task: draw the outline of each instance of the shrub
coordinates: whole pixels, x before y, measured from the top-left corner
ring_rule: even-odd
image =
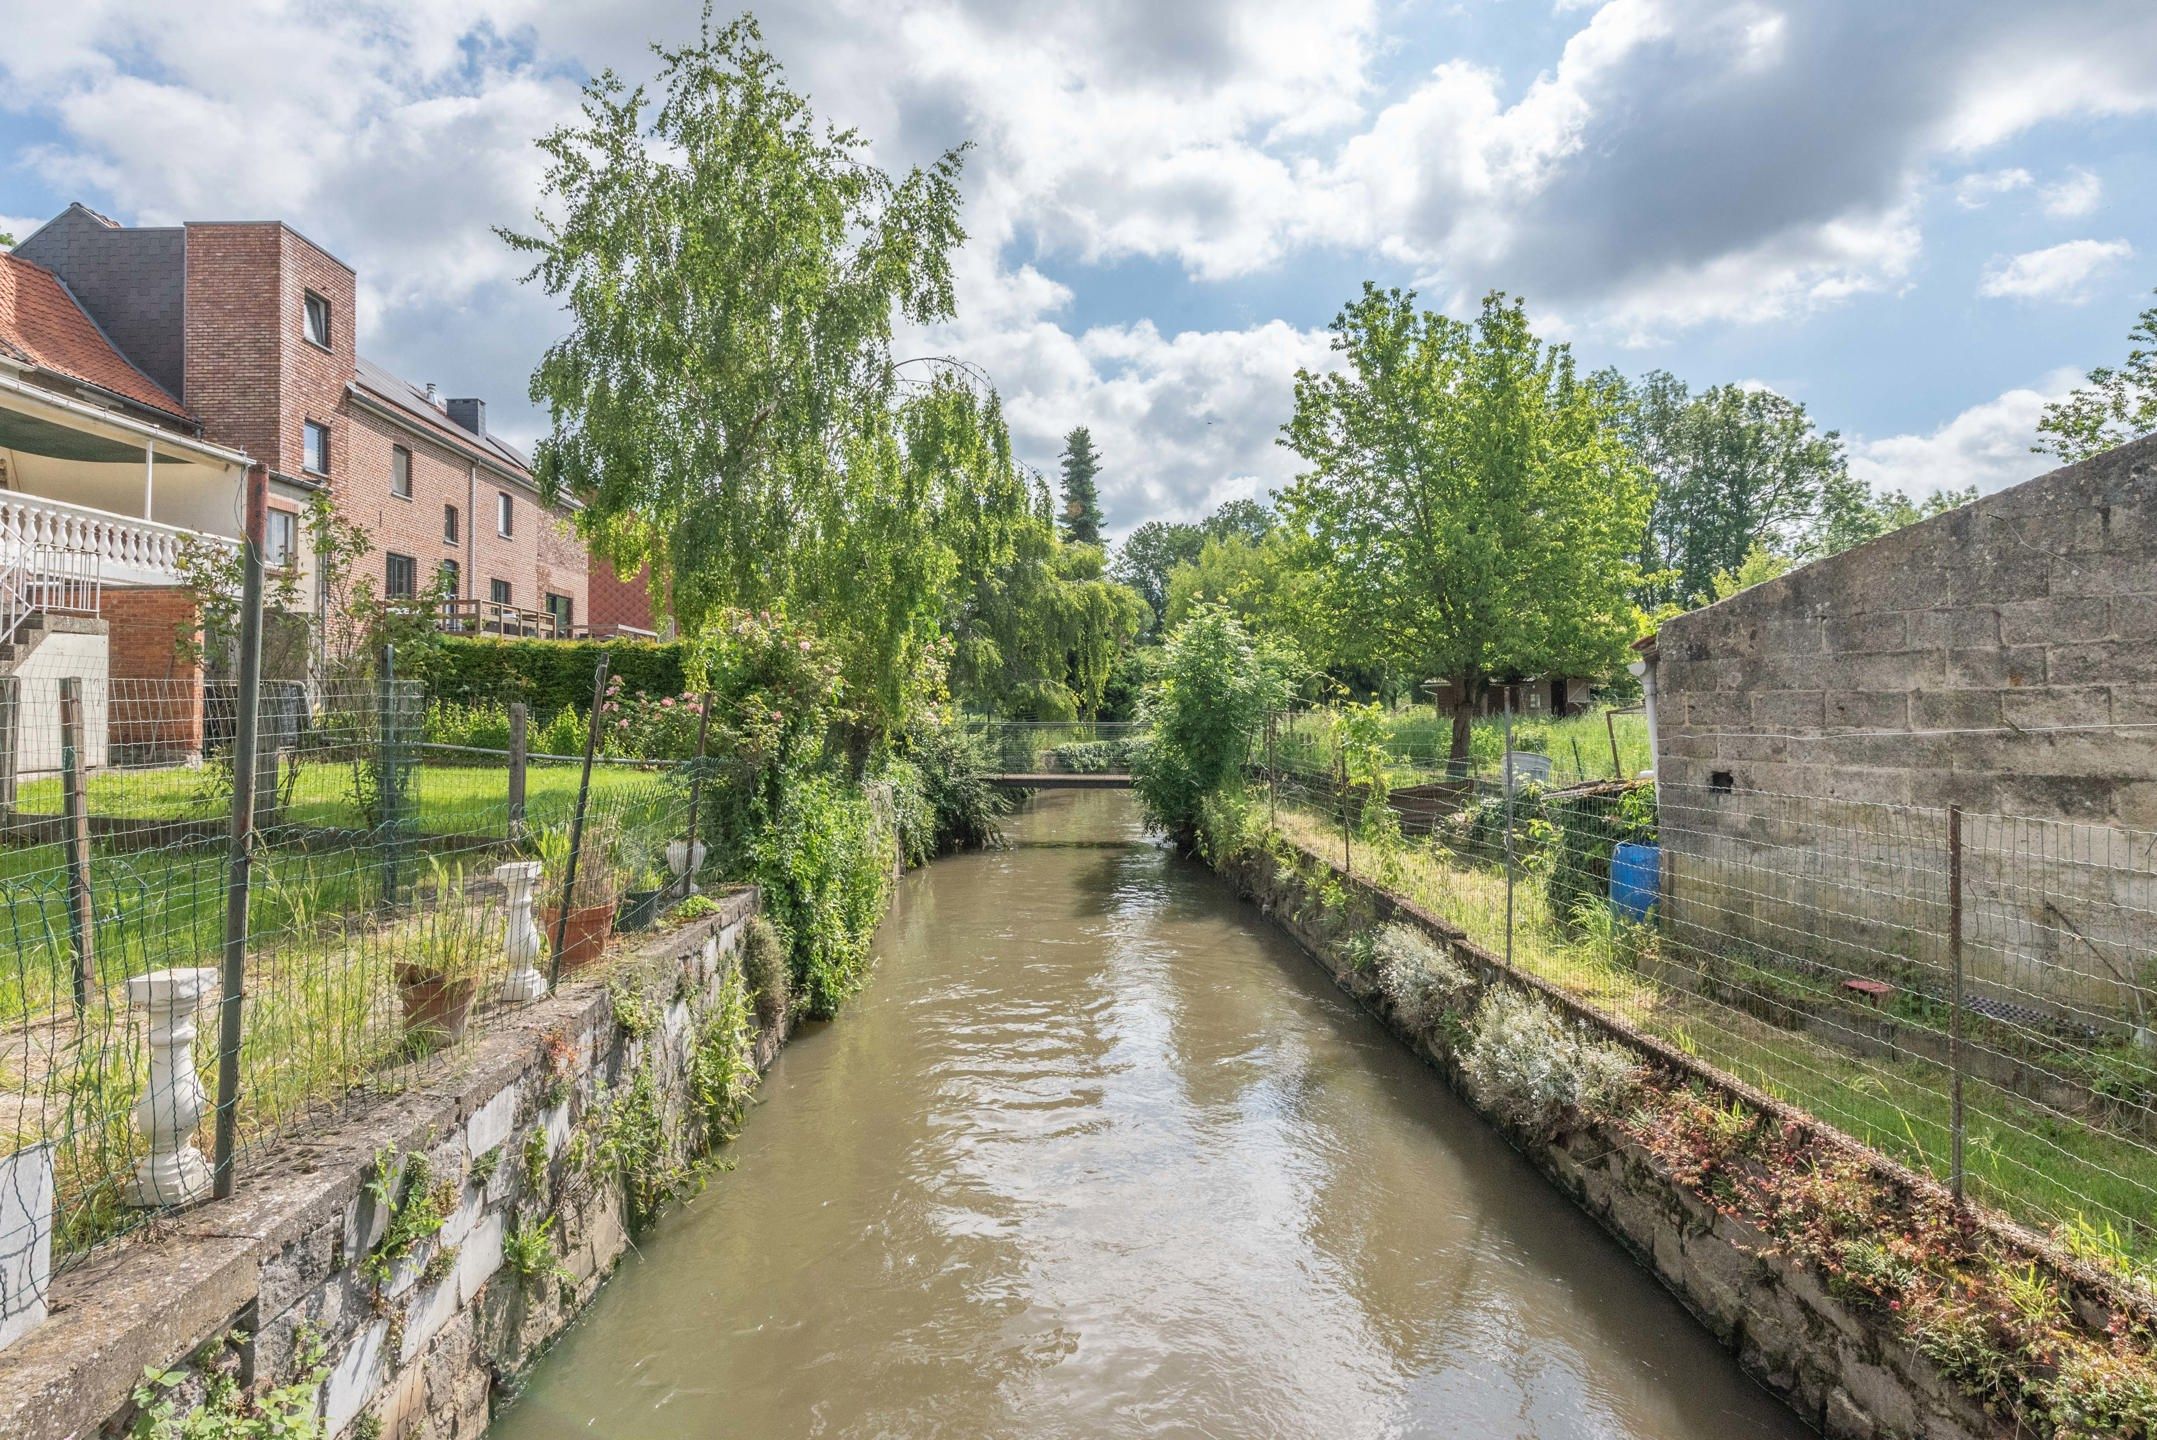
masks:
[[[741,946],[740,965],[746,987],[753,999],[759,1022],[764,1029],[771,1029],[782,1023],[791,1006],[791,986],[786,948],[776,929],[764,915],[751,916],[746,926]]]
[[[1008,814],[1014,802],[1011,796],[988,783],[986,776],[994,771],[986,740],[978,734],[941,726],[917,742],[914,757],[919,769],[923,795],[933,817],[934,847],[937,853],[997,845],[1003,840],[999,821]]]
[[[706,1143],[732,1141],[756,1079],[750,999],[740,971],[729,970],[700,1028],[692,1059],[690,1078],[692,1091],[703,1120]]]
[[[1373,946],[1380,986],[1401,1023],[1415,1033],[1425,1033],[1447,1013],[1460,1009],[1477,988],[1475,978],[1418,928],[1395,922],[1380,928]]]
[[[872,937],[886,898],[890,857],[878,843],[878,827],[868,797],[858,788],[825,774],[798,776],[782,795],[775,822],[754,841],[756,876],[792,951],[792,971],[802,1002],[812,1016],[829,1019],[866,979]]]
[[[1232,615],[1217,605],[1203,605],[1172,633],[1166,642],[1158,676],[1146,695],[1142,713],[1151,726],[1151,741],[1131,757],[1134,787],[1150,822],[1178,836],[1190,836],[1207,796],[1239,784],[1250,747],[1269,713],[1287,699],[1289,666],[1283,657],[1262,650]]]
[[[1553,1129],[1570,1110],[1605,1114],[1622,1106],[1637,1087],[1641,1066],[1630,1052],[1610,1042],[1582,1040],[1547,1004],[1505,986],[1489,989],[1478,1008],[1461,1063],[1477,1098],[1507,1122],[1537,1131]]]

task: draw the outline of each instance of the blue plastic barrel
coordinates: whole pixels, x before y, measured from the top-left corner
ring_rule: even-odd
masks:
[[[1659,897],[1659,846],[1625,842],[1614,847],[1611,858],[1609,899],[1614,911],[1633,921],[1645,921],[1652,912]]]

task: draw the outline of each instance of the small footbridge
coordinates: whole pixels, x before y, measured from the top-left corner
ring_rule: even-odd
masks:
[[[993,768],[985,778],[996,787],[1008,790],[1077,790],[1130,789],[1132,782],[1129,764],[1133,746],[1143,741],[1143,727],[1136,722],[1096,722],[972,721],[967,728],[981,740]]]

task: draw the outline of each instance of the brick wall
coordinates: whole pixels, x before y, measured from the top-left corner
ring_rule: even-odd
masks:
[[[351,270],[303,237],[276,222],[191,223],[186,228],[186,402],[203,422],[208,439],[242,450],[285,474],[303,474],[303,424],[311,419],[329,426],[330,473],[333,483],[347,462],[342,404],[345,387],[354,372],[355,279]],[[327,350],[304,338],[304,295],[312,289],[332,306],[331,345]]]
[[[110,743],[121,763],[139,763],[146,758],[201,754],[204,741],[203,689],[201,667],[181,657],[180,636],[194,634],[196,619],[193,597],[180,587],[109,588],[102,593],[101,614],[109,625]]]
[[[2022,1002],[2107,1004],[2147,950],[2131,919],[2157,903],[2157,732],[2140,728],[2157,708],[2157,436],[2038,478],[1665,624],[1655,642],[1657,745],[1672,918],[1864,968],[1940,958],[1947,805],[1964,807],[1972,975]]]
[[[419,564],[419,584],[427,585],[444,559],[458,562],[460,596],[487,600],[492,579],[508,581],[511,605],[541,611],[548,590],[570,595],[581,621],[586,594],[583,545],[560,539],[565,521],[543,509],[533,491],[473,462],[461,450],[362,406],[348,405],[349,462],[331,490],[342,513],[367,530],[374,544],[359,566],[380,587],[384,581],[387,552],[412,555]],[[411,453],[412,494],[408,500],[391,493],[392,451],[399,445]],[[497,530],[497,496],[504,492],[512,497],[512,534],[505,538]],[[444,510],[453,505],[458,512],[456,544],[445,541]]]
[[[620,577],[609,563],[595,557],[590,561],[588,574],[589,612],[587,623],[596,630],[608,631],[623,626],[654,630],[653,610],[649,590],[649,566],[642,567],[636,574],[626,579]]]

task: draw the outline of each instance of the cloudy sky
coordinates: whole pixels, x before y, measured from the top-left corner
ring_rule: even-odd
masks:
[[[1104,495],[1115,530],[1273,488],[1293,462],[1274,446],[1295,366],[1324,363],[1327,322],[1364,278],[1417,287],[1428,302],[1464,314],[1492,286],[1525,295],[1540,326],[1571,341],[1586,363],[1774,386],[1844,433],[1868,478],[1920,492],[1971,481],[1990,489],[2041,469],[2027,449],[2037,409],[2090,365],[2114,360],[2157,277],[2157,5],[2144,0],[1059,0],[829,0],[759,7],[770,45],[824,114],[864,129],[884,164],[909,164],[971,139],[960,320],[932,342],[984,365],[1005,393],[1025,458],[1048,469],[1070,425],[1088,423],[1105,455]],[[529,442],[541,421],[523,401],[526,376],[560,319],[490,232],[531,214],[540,167],[530,139],[572,113],[579,84],[602,68],[649,75],[648,43],[694,32],[690,0],[468,0],[279,4],[266,0],[0,0],[0,228],[21,234],[75,198],[127,222],[282,217],[353,264],[361,276],[361,349],[409,378],[488,398],[496,427]]]

